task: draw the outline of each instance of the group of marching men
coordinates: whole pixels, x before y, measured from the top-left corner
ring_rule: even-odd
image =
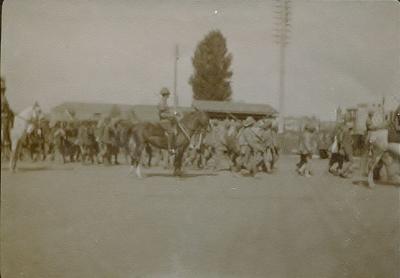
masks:
[[[254,175],[260,171],[268,173],[272,172],[279,157],[278,126],[276,120],[265,118],[256,120],[250,116],[243,120],[239,120],[234,115],[230,115],[224,120],[211,119],[209,128],[204,138],[199,139],[200,133],[192,136],[190,145],[185,154],[185,164],[202,168],[211,167],[217,171],[227,167],[234,172],[240,172]],[[33,131],[28,134],[22,143],[21,157],[28,154],[32,160],[45,159],[49,157],[54,160],[57,153],[64,163],[76,161],[109,164],[119,164],[118,158],[121,152],[129,164],[134,144],[130,131],[135,124],[118,118],[106,117],[99,121],[60,121],[50,126],[49,120],[43,120],[38,123]],[[337,126],[333,132],[317,131],[316,127],[309,123],[304,126],[299,136],[298,151],[300,159],[297,165],[297,172],[301,175],[307,177],[312,176],[312,157],[319,150],[320,159],[329,158],[329,173],[343,177],[350,177],[353,170],[353,150],[352,123],[348,122]],[[142,164],[148,166],[164,161],[164,165],[168,167],[173,159],[175,144],[174,137],[177,131],[177,124],[172,124],[166,134],[168,141],[168,151],[162,151],[151,146],[146,147],[147,160],[142,158]],[[3,78],[1,83],[2,149],[2,160],[7,158],[7,151],[9,147],[7,137],[7,131],[12,125],[13,114],[5,97],[5,84]],[[170,94],[167,88],[163,88],[160,93],[161,99],[159,106],[160,120],[168,120],[172,123],[176,122],[176,116],[168,107],[167,100]],[[373,113],[370,113],[366,123],[367,131],[373,130],[372,121]],[[152,157],[156,157],[156,163],[152,162]]]
[[[87,120],[79,121],[58,122],[51,126],[48,120],[42,120],[31,133],[27,135],[22,144],[21,159],[25,160],[27,155],[32,161],[49,159],[53,161],[56,157],[63,162],[72,162],[114,164],[119,164],[118,158],[123,154],[129,164],[129,156],[132,152],[129,130],[133,125],[123,120],[106,117],[99,121],[91,121]],[[220,170],[225,167],[224,161],[229,161],[228,167],[235,171],[246,170],[253,174],[259,171],[271,172],[278,157],[277,128],[273,122],[265,119],[257,121],[250,117],[244,121],[234,120],[212,120],[210,128],[200,145],[198,135],[192,137],[192,143],[185,154],[185,164],[202,168],[209,167]],[[168,165],[169,152],[164,153],[150,146],[152,153],[146,152],[147,156],[152,155],[158,163],[163,160]],[[151,160],[146,166],[152,165]],[[147,163],[146,158],[142,161]]]
[[[242,171],[248,174],[253,175],[260,171],[270,173],[273,169],[279,156],[277,132],[278,132],[277,122],[270,119],[262,119],[256,120],[251,116],[242,121],[237,119],[211,120],[211,128],[206,136],[202,145],[203,149],[203,155],[206,162],[213,158],[213,168],[217,170],[224,168],[223,161],[228,161],[230,170],[237,172]]]

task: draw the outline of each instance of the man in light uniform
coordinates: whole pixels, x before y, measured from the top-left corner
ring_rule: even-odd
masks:
[[[263,162],[265,169],[266,172],[268,173],[272,171],[275,149],[274,151],[274,146],[272,130],[272,122],[269,120],[265,120],[261,126],[260,138],[261,137],[262,138],[264,147],[263,158]]]
[[[245,120],[243,124],[243,128],[240,132],[239,139],[240,151],[240,155],[239,162],[240,168],[238,169],[244,168],[248,170],[251,175],[255,175],[257,171],[257,165],[256,156],[262,155],[263,151],[263,147],[261,143],[261,138],[257,135],[256,130],[254,127],[255,121],[251,116]]]
[[[176,133],[176,123],[177,125],[176,113],[172,112],[171,111],[168,105],[168,99],[170,95],[170,94],[169,90],[165,87],[161,89],[160,93],[161,97],[160,101],[158,105],[159,116],[161,123],[162,127],[165,129],[168,143],[168,149],[171,154],[175,153],[175,147],[176,141],[175,143]]]

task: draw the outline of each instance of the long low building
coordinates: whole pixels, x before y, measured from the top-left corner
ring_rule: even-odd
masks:
[[[105,116],[117,116],[135,121],[159,121],[157,105],[135,105],[119,104],[97,103],[73,102],[65,102],[52,108],[49,114],[50,120],[54,122],[59,121],[84,120],[98,120]],[[206,112],[210,118],[217,119],[236,118],[242,120],[251,115],[254,119],[266,118],[275,118],[277,115],[277,111],[269,105],[265,104],[253,104],[237,102],[215,101],[204,101],[194,100],[191,107],[177,107],[177,110],[181,112],[190,111],[196,108]]]
[[[254,104],[241,102],[223,101],[215,101],[193,100],[192,106],[206,112],[210,117],[210,118],[221,119],[232,117],[243,120],[249,116],[251,116],[256,119],[267,118],[276,118],[278,115],[277,111],[271,106],[267,104]]]

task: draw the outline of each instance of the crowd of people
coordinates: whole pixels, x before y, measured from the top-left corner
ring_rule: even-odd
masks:
[[[58,157],[63,163],[70,162],[94,163],[115,164],[119,164],[118,155],[121,149],[124,149],[127,139],[126,128],[122,120],[114,121],[109,117],[105,117],[101,122],[87,120],[77,121],[57,121],[54,125],[50,125],[50,121],[45,119],[40,121],[33,131],[28,134],[21,143],[19,154],[22,161],[27,155],[33,161],[50,159],[52,162]]]
[[[100,120],[80,120],[58,121],[54,123],[44,119],[36,124],[34,129],[27,133],[20,145],[19,159],[23,160],[28,157],[33,161],[48,159],[52,161],[57,160],[67,163],[78,162],[95,164],[116,165],[120,163],[120,156],[124,157],[127,164],[132,160],[134,142],[131,132],[135,124],[127,120],[106,116]],[[276,165],[283,142],[278,133],[278,127],[276,119],[247,117],[244,121],[238,119],[231,114],[224,119],[211,119],[209,127],[204,137],[201,133],[193,135],[188,148],[185,153],[184,160],[184,165],[202,168],[211,168],[217,171],[227,167],[233,172],[254,175],[258,172],[272,173]],[[312,160],[317,153],[320,159],[328,159],[327,166],[329,173],[346,178],[351,177],[354,169],[353,148],[353,125],[350,121],[338,125],[332,130],[323,130],[310,123],[306,123],[298,134],[298,145],[296,149],[299,157],[296,169],[299,175],[310,178],[313,174]],[[179,121],[176,114],[171,112],[167,103],[169,93],[168,89],[164,88],[160,91],[161,99],[159,106],[160,120],[170,122],[166,129],[165,136],[168,143],[168,150],[163,151],[153,146],[146,146],[145,158],[141,159],[143,165],[150,166],[164,162],[165,167],[169,167],[174,156],[175,142],[174,138],[179,130]],[[4,94],[5,87],[2,81],[2,160],[8,160],[6,128],[10,127],[9,120],[12,115]],[[370,113],[366,123],[368,132],[374,129],[371,119],[374,113]]]

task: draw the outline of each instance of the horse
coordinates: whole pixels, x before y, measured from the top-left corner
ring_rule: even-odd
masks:
[[[389,124],[387,128],[382,128],[374,131],[370,131],[368,143],[369,143],[369,152],[370,156],[367,162],[368,170],[368,184],[371,188],[375,186],[374,178],[377,172],[377,166],[389,166],[384,163],[381,163],[387,161],[383,158],[388,154],[391,154],[398,158],[400,157],[400,132],[398,129],[398,125],[400,122],[400,114],[398,111],[397,114],[393,120]],[[389,137],[389,133],[394,134],[394,136]]]
[[[131,132],[132,139],[134,142],[134,148],[131,153],[131,173],[136,166],[136,174],[138,177],[142,177],[140,168],[141,164],[140,162],[143,151],[146,147],[148,145],[154,146],[160,149],[168,150],[168,140],[166,135],[166,131],[161,122],[156,123],[146,122],[141,122],[134,126]],[[174,169],[173,176],[180,176],[183,174],[182,169],[183,155],[190,143],[190,139],[192,135],[200,131],[205,132],[209,123],[209,118],[205,112],[195,109],[196,110],[184,114],[181,120],[178,120],[177,128],[177,132],[175,140],[176,146],[176,152],[174,162]]]
[[[22,142],[28,134],[31,134],[34,129],[38,124],[43,117],[43,113],[38,103],[34,102],[36,103],[32,106],[28,107],[21,112],[15,116],[13,126],[10,130],[11,147],[10,168],[11,172],[15,172],[20,149]]]

